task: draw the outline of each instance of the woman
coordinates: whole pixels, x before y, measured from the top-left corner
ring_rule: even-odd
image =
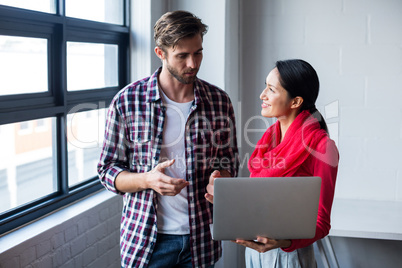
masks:
[[[246,247],[246,267],[316,267],[316,263],[312,243],[328,235],[330,228],[330,216],[334,193],[339,157],[335,143],[329,138],[326,123],[314,105],[319,93],[319,81],[315,70],[310,64],[302,60],[276,61],[276,66],[268,75],[266,79],[266,87],[260,95],[262,102],[261,116],[277,119],[276,123],[269,127],[258,143],[248,163],[251,177],[282,177],[315,176],[321,177],[322,181],[315,238],[309,239],[277,240],[264,237],[257,237],[256,241],[235,240],[235,242]],[[213,202],[213,180],[220,176],[218,171],[211,175],[206,197],[209,201]]]

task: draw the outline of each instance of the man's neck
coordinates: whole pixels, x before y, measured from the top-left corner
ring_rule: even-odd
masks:
[[[170,100],[180,103],[190,102],[190,101],[194,100],[194,83],[188,84],[184,84],[180,82],[175,78],[166,70],[162,69],[161,73],[159,74],[158,81],[160,88]]]

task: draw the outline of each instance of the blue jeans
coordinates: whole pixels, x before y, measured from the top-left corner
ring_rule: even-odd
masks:
[[[192,260],[190,248],[190,235],[180,235],[158,234],[156,244],[152,255],[148,265],[149,268],[168,268],[172,267],[177,268],[192,268]]]
[[[172,267],[192,268],[189,235],[176,235],[162,234],[158,234],[156,244],[148,266],[149,268]]]

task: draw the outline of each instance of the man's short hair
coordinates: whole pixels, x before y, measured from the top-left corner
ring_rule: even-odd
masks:
[[[163,15],[156,23],[154,27],[154,38],[156,45],[166,52],[166,48],[170,47],[174,48],[180,40],[184,38],[193,37],[198,34],[200,34],[202,38],[207,32],[208,26],[202,23],[201,19],[189,12],[180,10],[178,11],[168,12]]]

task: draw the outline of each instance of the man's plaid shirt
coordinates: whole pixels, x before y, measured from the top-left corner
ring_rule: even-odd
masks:
[[[117,175],[124,170],[136,173],[150,172],[159,162],[160,153],[162,144],[162,135],[165,116],[165,108],[160,95],[157,80],[158,74],[162,69],[158,69],[153,75],[133,83],[121,90],[113,99],[108,111],[103,149],[98,167],[98,173],[102,184],[110,191],[124,195],[124,205],[122,214],[120,239],[121,257],[121,267],[146,267],[155,245],[157,234],[157,194],[150,189],[135,193],[122,193],[117,190],[114,183]],[[188,187],[188,202],[192,259],[194,267],[206,267],[215,263],[221,256],[221,242],[212,240],[209,226],[212,222],[212,206],[204,197],[210,174],[215,170],[225,169],[230,172],[233,176],[237,176],[238,168],[238,154],[234,113],[230,99],[225,92],[202,80],[196,79],[194,85],[194,99],[186,125],[185,131],[186,179],[190,183]]]

